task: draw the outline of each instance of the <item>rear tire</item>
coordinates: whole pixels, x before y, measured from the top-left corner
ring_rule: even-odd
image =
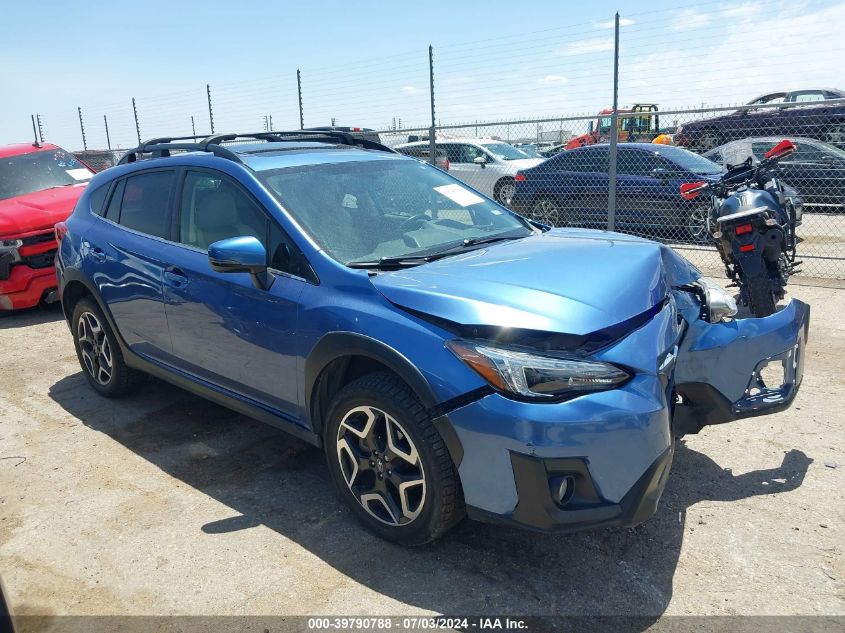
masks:
[[[125,362],[118,342],[99,306],[91,297],[84,297],[78,301],[74,307],[71,324],[75,348],[83,373],[91,386],[103,396],[113,398],[121,396],[133,391],[144,378],[144,374],[128,367]]]
[[[760,318],[768,316],[772,314],[776,311],[776,304],[777,300],[772,289],[772,285],[768,277],[756,277],[750,278],[746,277],[744,282],[748,291],[749,303],[749,308],[753,316]]]
[[[707,129],[700,132],[696,145],[696,149],[700,152],[706,152],[722,144],[723,140],[721,134],[714,130]]]
[[[334,398],[329,408],[323,441],[330,474],[340,496],[360,522],[383,538],[407,546],[423,545],[443,535],[464,517],[465,509],[459,478],[444,441],[432,423],[431,417],[410,388],[393,373],[379,372],[361,377],[342,388]]]
[[[500,179],[496,184],[494,188],[494,197],[496,201],[505,206],[509,206],[516,190],[514,178],[506,177]]]

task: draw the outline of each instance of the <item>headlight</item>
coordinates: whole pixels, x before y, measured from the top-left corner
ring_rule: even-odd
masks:
[[[700,278],[696,283],[703,291],[705,299],[706,319],[708,322],[717,323],[733,316],[737,313],[737,305],[733,297],[725,290],[720,286],[704,278]]]
[[[0,241],[0,255],[7,253],[11,253],[13,262],[17,262],[21,260],[17,249],[23,244],[22,240],[16,239],[4,239]]]
[[[566,396],[573,397],[581,394],[612,389],[622,384],[632,376],[627,372],[613,365],[599,361],[563,356],[542,355],[506,347],[501,347],[485,342],[460,339],[447,341],[446,345],[454,354],[478,373],[492,386],[500,391],[524,398],[537,399],[559,399]]]

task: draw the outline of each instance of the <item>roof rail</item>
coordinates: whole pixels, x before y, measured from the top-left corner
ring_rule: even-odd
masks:
[[[241,163],[243,159],[221,144],[239,139],[253,139],[271,142],[293,142],[310,141],[362,147],[368,149],[394,153],[395,151],[380,143],[362,138],[355,137],[352,133],[326,130],[315,131],[301,130],[292,131],[265,131],[253,133],[235,133],[156,138],[148,140],[126,153],[117,164],[124,164],[134,162],[140,159],[142,154],[151,153],[153,158],[170,156],[170,150],[209,152],[217,156]]]

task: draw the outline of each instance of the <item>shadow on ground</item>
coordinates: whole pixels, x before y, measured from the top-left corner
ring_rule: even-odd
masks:
[[[8,312],[0,312],[0,330],[32,326],[57,321],[64,318],[60,303],[56,302],[51,304],[44,305],[40,305],[30,308]]]
[[[446,537],[426,547],[409,550],[383,542],[359,526],[332,491],[321,451],[285,434],[165,384],[151,380],[142,393],[117,402],[94,397],[81,372],[54,383],[49,396],[88,427],[104,433],[167,473],[232,508],[234,517],[195,527],[210,535],[235,531],[262,524],[293,540],[336,569],[373,590],[407,604],[447,614],[594,615],[634,614],[658,618],[668,606],[686,522],[686,508],[702,500],[729,501],[793,490],[801,485],[811,460],[799,450],[788,451],[779,467],[735,476],[704,455],[679,444],[670,480],[657,515],[639,528],[606,530],[566,535],[542,535],[465,521]]]

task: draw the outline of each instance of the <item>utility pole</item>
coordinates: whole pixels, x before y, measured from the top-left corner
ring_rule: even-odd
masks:
[[[107,119],[107,115],[103,115],[105,131],[107,142],[107,146],[109,150],[113,149],[111,147],[109,131],[108,123]]]
[[[429,159],[430,164],[436,165],[436,143],[435,136],[436,132],[435,125],[435,108],[434,85],[433,54],[433,47],[429,44],[429,58],[430,92],[430,104],[431,124],[429,134],[429,150],[430,154]]]
[[[83,150],[87,152],[87,143],[84,126],[82,114],[81,107],[78,107],[78,113],[81,132],[83,143]]]
[[[210,84],[207,84],[207,94],[209,117],[211,133],[214,134],[215,131],[214,126],[214,122],[212,104],[210,88]]]
[[[272,114],[270,114],[268,115],[269,123],[269,130],[272,131],[273,131],[273,127]]]
[[[141,145],[141,139],[139,122],[138,115],[135,98],[133,96],[132,101],[132,105],[134,117],[137,138],[139,146]]]
[[[192,134],[195,138],[196,137],[196,133],[194,116],[192,114],[190,118],[191,118]]]
[[[297,69],[297,83],[298,97],[299,111],[300,125],[300,129],[304,129],[303,103],[302,97],[301,80],[301,74],[299,69]]]
[[[608,231],[615,231],[616,211],[616,198],[617,184],[616,180],[617,166],[618,122],[618,74],[619,52],[619,14],[618,11],[615,15],[614,69],[613,76],[613,100],[612,107],[608,173],[609,177],[608,222]]]

